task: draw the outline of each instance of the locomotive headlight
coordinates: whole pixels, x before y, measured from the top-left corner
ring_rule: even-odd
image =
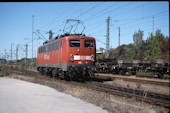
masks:
[[[93,53],[91,56],[91,61],[95,62],[93,61],[95,61],[95,57]]]
[[[72,61],[73,63],[74,59],[74,55],[72,54],[70,54],[70,61]]]

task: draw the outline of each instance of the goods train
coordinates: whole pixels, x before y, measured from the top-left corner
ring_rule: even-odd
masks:
[[[50,75],[57,78],[69,80],[80,80],[84,81],[94,76],[95,68],[96,54],[96,43],[95,38],[81,34],[72,34],[64,33],[66,34],[62,35],[55,37],[55,38],[48,41],[44,42],[42,46],[38,47],[37,60],[37,69],[41,74]]]
[[[96,62],[96,71],[99,73],[110,73],[124,75],[134,75],[141,74],[145,75],[148,74],[152,76],[160,78],[164,77],[165,74],[169,74],[169,70],[170,64],[169,66],[169,61],[161,60],[161,59],[156,61],[155,63],[148,61],[135,60],[131,61],[123,60],[119,60],[108,58],[109,59],[105,59]]]

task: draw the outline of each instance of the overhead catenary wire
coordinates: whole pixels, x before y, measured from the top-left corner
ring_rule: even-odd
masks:
[[[79,15],[79,16],[83,15],[89,11],[93,8],[95,8],[99,6],[105,2],[103,2],[95,6],[91,6],[93,7],[91,8],[85,12]],[[65,17],[69,17],[71,15],[75,15],[77,11],[78,12],[80,10],[76,11],[78,10],[74,11],[73,13],[70,13],[70,15],[66,15]],[[53,30],[57,29],[57,28],[62,26],[63,24],[63,23],[59,25],[58,26],[52,29]],[[70,8],[66,9],[68,10],[72,8],[75,4],[73,4]],[[54,22],[58,17],[58,16],[54,18],[53,21]],[[64,20],[64,18],[59,19],[62,20]],[[41,27],[39,28],[41,29],[45,26]],[[78,17],[77,15],[76,19]],[[65,10],[64,12],[66,12]],[[49,25],[48,23],[47,25]],[[63,16],[63,13],[62,14]],[[52,23],[51,22],[51,24],[52,24]]]
[[[140,24],[137,25],[143,25],[143,26],[148,23],[152,23],[152,21],[148,21],[150,22],[143,22]],[[103,29],[96,32],[91,34],[91,35],[94,34],[93,35],[98,33],[99,32],[103,31],[105,28],[103,28]],[[131,25],[130,26],[126,26],[122,27],[121,25],[121,29],[123,29],[127,28],[128,29]],[[158,15],[160,16],[155,16],[155,18],[158,17],[169,16],[167,15],[161,15],[163,16]],[[155,22],[163,20],[161,19],[156,19]],[[114,25],[112,28],[114,28],[116,31],[117,27],[116,26],[116,29]],[[152,18],[152,17],[153,16],[149,17]],[[139,19],[141,19],[140,17]],[[165,17],[164,19],[166,19]],[[133,19],[132,18],[132,20],[133,20]]]
[[[126,13],[128,13],[135,10],[139,8],[150,4],[151,3],[145,3],[141,5],[136,7],[129,10],[125,10],[125,11],[120,13],[116,15],[113,16],[116,17],[122,15]]]
[[[99,11],[95,14],[93,14],[93,16],[91,16],[87,17],[84,21],[90,20],[89,19],[89,18],[93,18],[94,20],[94,16],[100,14],[101,12],[106,11],[106,9],[112,8],[112,6],[114,6],[120,2],[116,2],[116,3],[110,5],[110,6]]]
[[[91,33],[92,37],[95,33],[96,34],[99,32],[104,31],[104,29],[94,33],[93,34],[93,35]],[[106,35],[94,35],[96,36],[104,36]],[[160,17],[160,15],[165,16],[167,15],[163,15],[161,14],[158,16],[156,17]],[[142,24],[145,25],[145,23]],[[121,35],[124,36],[124,35],[125,34]],[[130,34],[132,33],[127,33]],[[150,17],[152,17],[151,15]],[[164,19],[166,19],[165,17]],[[160,18],[159,20],[161,20]],[[156,15],[157,15],[157,14],[156,13]],[[157,20],[156,19],[156,21],[157,21]],[[147,21],[147,23],[148,23],[148,22]],[[114,35],[114,37],[115,37],[115,36]],[[98,37],[96,37],[96,38],[97,38]]]
[[[99,6],[105,2],[103,2],[101,3],[96,5],[86,11],[84,12],[90,12],[88,11],[92,10],[93,7],[95,8]],[[53,30],[57,29],[58,28],[63,25],[63,23],[59,25],[52,29]],[[111,5],[110,6],[110,7],[115,5],[120,2],[117,2]],[[106,9],[101,10],[100,13],[103,11],[106,11],[104,10],[109,8],[104,8]],[[57,18],[52,19],[55,20]],[[66,9],[69,10],[69,9],[70,8]],[[83,15],[83,14],[84,13],[80,14]],[[75,14],[77,13],[72,13]],[[120,6],[119,8],[121,8]],[[99,14],[98,12],[97,14]],[[75,4],[74,3],[74,5],[75,5]],[[126,4],[125,3],[125,5],[126,5]],[[69,16],[69,15],[68,14],[68,16]],[[60,30],[59,29],[59,31],[60,31]]]
[[[46,24],[38,28],[41,29],[49,25],[54,23],[56,20],[57,19],[60,17],[60,19],[63,15],[65,11],[66,12],[72,8],[72,7],[76,5],[76,3],[75,3],[61,13],[61,16],[58,16],[58,15],[55,17],[50,21]],[[71,15],[71,14],[70,13],[70,15]],[[67,14],[67,16],[68,16],[68,15]]]
[[[160,12],[153,15],[148,16],[143,18],[143,17],[139,19],[129,22],[122,24],[118,25],[121,26],[122,26],[132,23],[142,20],[149,18],[153,18],[151,17],[156,16],[167,12],[169,11],[162,11],[164,12]],[[111,29],[112,29],[112,28],[111,27]]]
[[[138,6],[132,9],[130,10],[132,11],[137,8],[142,7],[140,6]],[[148,4],[146,3],[142,5],[142,6]],[[112,5],[110,6],[116,5],[116,3]],[[123,6],[125,6],[123,5],[120,7],[118,8],[121,8]],[[116,7],[116,9],[117,9],[117,8]],[[114,17],[115,17],[115,16],[114,15]]]
[[[139,29],[144,31],[148,30],[152,30],[152,26],[147,26],[149,27],[139,28]],[[162,26],[157,25],[156,27],[155,25],[155,28],[164,27],[168,27],[168,25],[160,25]],[[123,33],[122,36],[123,36],[127,34],[133,34],[131,33]]]
[[[96,8],[104,3],[106,1],[103,2],[91,7],[91,8],[86,11],[85,11],[77,16],[73,18],[77,18],[83,15]]]
[[[108,9],[120,2],[117,2],[111,5],[110,5],[110,7],[108,7],[100,11],[100,13],[97,13],[98,16],[95,16],[97,17],[103,15],[103,14],[100,14],[102,11],[105,11],[105,9]],[[126,6],[132,3],[129,3],[122,5],[117,8],[116,8],[114,10],[116,10],[120,8]],[[63,24],[61,24],[55,28],[51,30],[54,30],[63,25]],[[92,6],[95,7],[95,8],[99,6],[103,3],[101,3],[95,6]],[[84,12],[88,12],[93,9],[91,8]],[[113,9],[106,12],[104,12],[104,14],[107,13],[113,10]],[[93,17],[93,20],[95,17]],[[144,3],[143,5],[145,5]],[[83,15],[82,13],[81,15]],[[98,14],[100,14],[100,15],[98,15]],[[59,29],[58,31],[60,31]],[[80,15],[79,15],[80,16]],[[94,16],[94,15],[93,15]],[[77,17],[78,17],[78,16]]]
[[[88,11],[92,10],[93,7],[93,9],[99,6],[105,2],[103,2],[99,4],[95,6],[94,6],[86,11],[84,12],[90,12]],[[53,30],[57,29],[57,28],[62,26],[63,25],[65,24],[61,24],[56,27],[51,30]],[[116,5],[114,4],[110,6]],[[81,16],[83,15],[85,14],[81,14]],[[100,12],[102,12],[101,10]],[[104,11],[104,10],[103,9],[103,11]],[[76,14],[76,13],[75,12],[75,14]],[[69,17],[69,16],[68,15],[68,17]],[[78,17],[78,16],[77,15],[77,17]],[[59,29],[59,31],[60,31],[60,30]]]
[[[137,25],[140,25],[140,27],[143,26],[145,26],[145,24],[151,23],[153,22],[149,20],[148,22],[143,22]],[[167,19],[165,18],[161,19],[163,18],[159,19],[155,19],[155,22],[162,21],[163,19]],[[121,28],[124,28],[122,29],[128,28],[131,26],[126,26]],[[166,16],[168,15],[163,15]],[[162,15],[162,17],[163,17],[163,16]],[[150,18],[151,18],[151,17],[150,16]]]
[[[75,17],[73,18],[77,18],[85,14],[93,9],[94,9],[103,4],[104,2],[101,3],[96,5],[91,7],[91,8],[87,10]],[[58,29],[56,28],[63,26],[61,25],[65,25],[63,23],[59,25],[52,29],[53,30]],[[75,14],[76,14],[76,13],[75,12]],[[69,17],[69,16],[68,15],[68,17]]]
[[[128,6],[128,5],[132,3],[126,3],[128,4],[124,4],[117,8],[115,8],[106,12],[100,14],[99,12],[99,15],[98,15],[94,17],[93,15],[93,19],[99,17],[108,13],[112,11],[114,11],[120,9],[120,8]],[[83,20],[87,22],[88,21],[90,21],[90,19],[85,19],[87,20]],[[119,2],[115,3],[116,4]],[[92,20],[92,19],[91,18],[91,20]]]

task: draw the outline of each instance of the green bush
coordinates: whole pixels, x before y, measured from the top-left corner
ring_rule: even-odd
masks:
[[[4,69],[0,68],[0,77],[3,77],[9,75],[7,71]]]

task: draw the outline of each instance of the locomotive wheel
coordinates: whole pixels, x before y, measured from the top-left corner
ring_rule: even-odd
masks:
[[[75,80],[76,80],[76,72],[72,70],[69,70],[67,74],[67,75],[70,80],[70,81]]]
[[[53,69],[52,72],[52,76],[53,78],[58,77],[57,74],[57,69]]]
[[[47,76],[48,74],[48,68],[43,68],[43,72],[44,74],[43,75]]]
[[[64,77],[66,81],[72,81],[72,78],[70,76],[71,73],[67,72],[66,71]]]
[[[85,79],[88,81],[90,81],[91,78],[94,77],[95,73],[93,72],[95,71],[89,70],[87,74],[85,75]]]
[[[48,69],[47,75],[51,77],[52,77],[52,69]]]
[[[84,78],[82,78],[81,81],[83,83],[85,83],[86,79]]]
[[[157,72],[158,78],[163,78],[164,74],[160,72]]]
[[[89,69],[87,76],[94,76],[94,72],[90,70]]]
[[[123,70],[120,70],[119,73],[120,75],[124,75],[125,74]]]
[[[136,75],[136,72],[132,72],[132,75]]]
[[[39,73],[43,75],[43,69],[41,67],[37,70],[39,70]]]
[[[42,68],[42,75],[46,75],[44,68]]]
[[[65,74],[62,70],[58,70],[59,79],[62,80],[63,80],[65,75],[63,74]]]

